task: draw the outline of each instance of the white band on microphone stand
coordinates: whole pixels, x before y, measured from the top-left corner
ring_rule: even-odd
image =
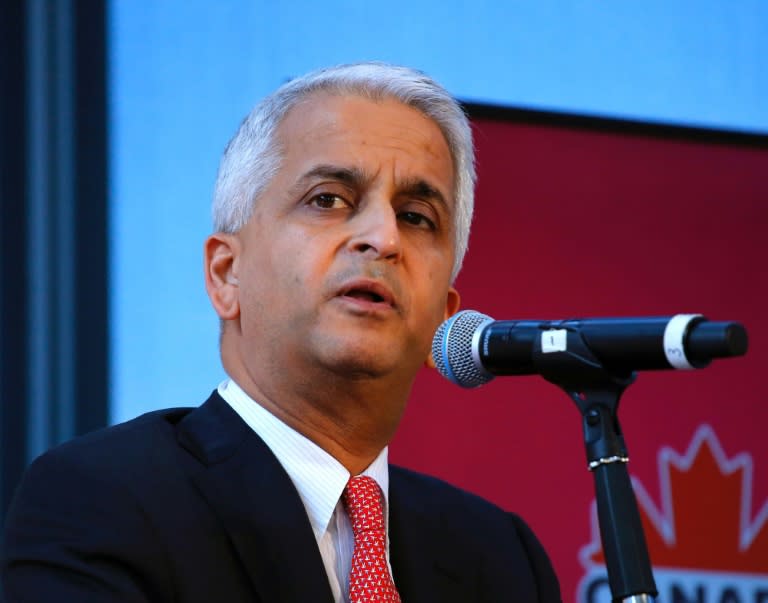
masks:
[[[663,342],[666,359],[673,368],[678,369],[687,370],[696,368],[688,360],[685,354],[684,339],[689,326],[692,321],[703,316],[700,314],[679,314],[672,317],[665,327]]]

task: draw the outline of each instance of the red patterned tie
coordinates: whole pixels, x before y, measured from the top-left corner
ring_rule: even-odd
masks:
[[[354,535],[354,549],[349,584],[350,603],[400,603],[400,598],[389,571],[386,556],[386,533],[381,491],[376,481],[367,476],[357,476],[350,479],[342,495],[342,499],[351,522]]]

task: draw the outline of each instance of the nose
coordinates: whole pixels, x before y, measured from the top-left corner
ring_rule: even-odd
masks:
[[[349,241],[349,247],[353,252],[369,254],[373,259],[399,260],[402,252],[400,233],[396,211],[388,201],[381,200],[368,202],[361,207],[352,221],[354,232]]]

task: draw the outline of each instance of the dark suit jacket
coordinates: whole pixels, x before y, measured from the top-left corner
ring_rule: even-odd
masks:
[[[46,453],[31,465],[7,515],[2,578],[8,603],[168,602],[181,603],[293,602],[332,603],[330,587],[307,515],[291,480],[266,445],[215,392],[201,408],[160,411],[80,438]],[[390,467],[390,532],[392,573],[404,603],[450,602],[527,603],[560,601],[559,588],[550,563],[536,538],[519,518],[443,482],[399,468]]]

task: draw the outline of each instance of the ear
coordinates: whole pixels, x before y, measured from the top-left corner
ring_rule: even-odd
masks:
[[[224,233],[215,233],[207,238],[204,244],[204,266],[206,291],[217,314],[223,320],[233,320],[239,317],[240,312],[239,303],[238,258],[240,248],[239,241],[236,235]]]
[[[444,316],[444,321],[454,314],[459,310],[460,304],[460,294],[455,288],[450,287],[447,294]],[[435,362],[431,350],[425,362],[425,365],[431,368],[436,368]]]

